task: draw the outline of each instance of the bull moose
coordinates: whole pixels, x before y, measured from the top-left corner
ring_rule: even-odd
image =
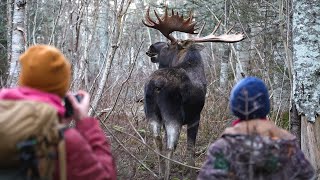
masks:
[[[178,40],[171,35],[172,32],[177,31],[192,34],[196,34],[196,22],[193,21],[193,17],[191,12],[186,20],[177,12],[172,11],[171,15],[168,15],[168,8],[165,9],[165,13],[160,17],[156,11],[154,11],[157,21],[153,20],[150,16],[150,8],[148,8],[144,20],[142,21],[145,26],[159,30],[166,38],[170,40],[170,43],[163,42],[159,42],[152,44],[146,54],[150,57],[153,63],[159,63],[159,69],[152,73],[145,84],[144,95],[145,102],[144,106],[146,118],[149,124],[153,136],[157,151],[162,155],[162,143],[161,128],[164,127],[167,153],[166,155],[168,159],[164,162],[162,156],[158,155],[159,161],[159,172],[160,176],[169,179],[171,162],[170,160],[177,145],[181,129],[183,125],[187,125],[187,151],[188,159],[187,161],[189,166],[195,166],[195,145],[200,119],[200,114],[205,103],[206,89],[207,86],[203,62],[200,53],[204,46],[198,42],[223,42],[232,43],[240,41],[244,38],[243,34],[224,34],[219,36],[215,36],[213,31],[210,35],[203,37],[195,37],[184,40]],[[195,179],[196,174],[193,168],[190,172],[191,179]]]

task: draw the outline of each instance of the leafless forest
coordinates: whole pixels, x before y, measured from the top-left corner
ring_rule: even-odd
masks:
[[[309,148],[303,142],[319,142],[320,121],[311,117],[317,117],[316,113],[310,116],[301,103],[306,104],[302,99],[308,99],[303,95],[299,96],[299,82],[311,82],[305,88],[313,92],[319,92],[319,87],[313,84],[319,80],[320,1],[318,0],[310,1],[304,0],[299,3],[291,0],[155,0],[2,0],[0,4],[0,87],[8,87],[16,85],[19,70],[18,57],[31,44],[50,44],[60,48],[72,64],[73,73],[72,90],[83,89],[91,93],[92,100],[90,114],[99,118],[104,129],[111,142],[117,166],[118,179],[156,179],[158,175],[157,156],[144,114],[143,105],[144,84],[149,75],[158,68],[145,53],[153,42],[168,41],[160,32],[146,27],[141,22],[148,7],[162,15],[166,6],[187,16],[190,10],[199,29],[205,24],[202,35],[210,34],[217,23],[221,23],[215,34],[223,34],[232,28],[231,32],[243,32],[246,39],[235,44],[217,43],[206,43],[202,52],[207,80],[207,89],[206,102],[202,113],[196,146],[196,169],[200,168],[206,156],[207,148],[231,122],[234,118],[229,111],[228,103],[230,90],[235,83],[244,76],[257,76],[265,81],[269,89],[272,107],[270,117],[277,125],[294,132],[299,139],[302,132],[302,147]],[[171,173],[171,179],[185,179],[186,165],[186,129],[183,127],[177,149],[174,154],[174,161]],[[297,53],[294,46],[303,42],[303,38],[310,40],[316,48]],[[307,54],[311,52],[318,52],[308,58],[316,64],[301,65],[301,54]],[[313,143],[311,157],[319,158],[319,143]],[[184,39],[190,36],[183,33],[174,33],[176,37]],[[312,101],[315,105],[311,112],[319,112],[319,102]],[[309,93],[312,99],[319,99],[319,93]],[[304,126],[315,130],[311,132],[304,130]],[[320,165],[315,160],[314,164],[318,169]],[[312,9],[304,9],[303,3]],[[299,33],[300,29],[309,33]],[[296,50],[304,49],[297,45]],[[299,15],[295,16],[295,12],[301,12]],[[303,25],[299,24],[303,18]],[[314,17],[314,26],[311,25]]]

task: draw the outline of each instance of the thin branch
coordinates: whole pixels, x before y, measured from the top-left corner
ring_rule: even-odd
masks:
[[[118,139],[106,125],[105,123],[100,120],[100,121],[103,126],[108,132],[120,145],[126,152],[145,168],[150,172],[151,172],[151,173],[154,177],[158,178],[158,176],[149,168],[148,167],[146,164],[141,161],[135,156],[125,147],[121,141],[121,140]]]
[[[50,37],[49,44],[51,44],[53,40],[54,34],[55,36],[55,31],[58,21],[60,18],[62,11],[62,1],[60,1],[59,10],[59,12],[55,20],[53,25],[53,29]]]
[[[128,81],[131,77],[133,71],[135,67],[137,59],[138,59],[138,54],[139,54],[143,44],[143,40],[142,40],[138,49],[138,51],[135,58],[128,76],[122,83],[119,91],[115,101],[114,104],[106,117],[104,118],[103,122],[104,122],[108,119],[110,115],[113,111],[114,110],[119,98],[121,93],[124,86]]]
[[[200,170],[201,168],[188,165],[181,162],[177,161],[173,159],[168,158],[168,157],[161,154],[155,150],[150,146],[144,142],[142,141],[138,138],[130,134],[125,132],[118,129],[113,128],[114,130],[129,136],[133,138],[135,140],[142,144],[146,147],[151,150],[158,155],[164,158],[173,162],[182,166],[187,167],[193,169]],[[109,130],[107,129],[109,133],[110,129]]]

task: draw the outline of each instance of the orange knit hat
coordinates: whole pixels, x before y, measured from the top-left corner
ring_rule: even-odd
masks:
[[[29,48],[20,56],[21,70],[19,77],[19,86],[25,86],[41,90],[46,92],[53,93],[60,96],[60,97],[64,97],[70,85],[71,73],[71,67],[68,61],[60,51],[56,48],[52,46],[44,45],[34,45]]]

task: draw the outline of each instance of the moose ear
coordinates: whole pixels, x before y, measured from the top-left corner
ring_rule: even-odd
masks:
[[[191,48],[192,50],[196,50],[200,51],[204,49],[205,46],[202,44],[196,43],[192,45]]]

